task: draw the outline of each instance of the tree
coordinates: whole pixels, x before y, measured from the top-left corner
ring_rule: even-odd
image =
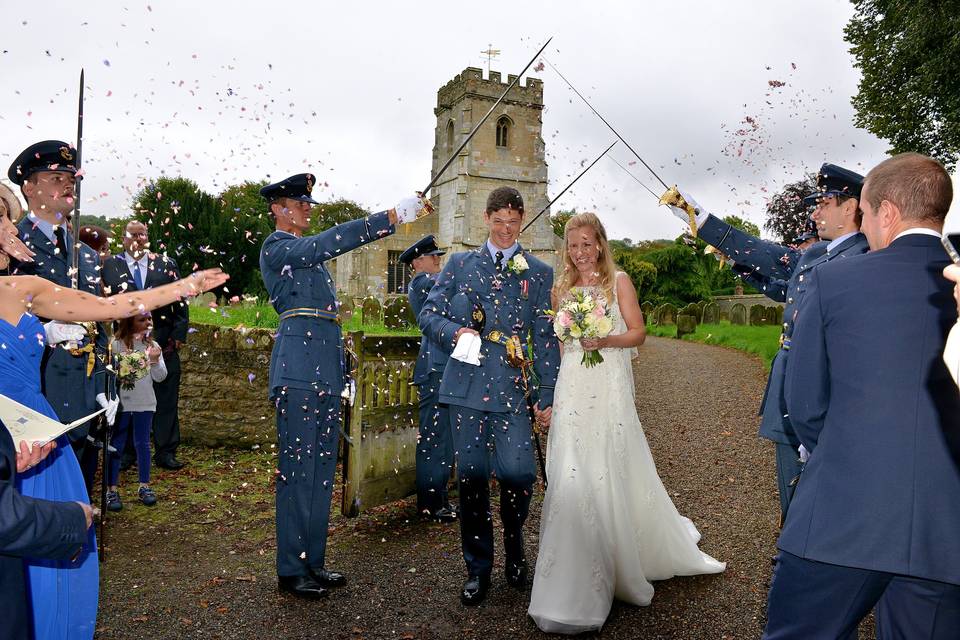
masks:
[[[808,207],[803,202],[803,198],[817,190],[816,174],[807,174],[803,180],[788,184],[771,198],[766,207],[766,220],[763,228],[779,238],[782,243],[792,242],[804,232],[809,215]]]
[[[960,151],[960,4],[956,0],[907,2],[892,0],[853,0],[855,13],[843,32],[862,74],[858,93],[852,101],[856,111],[855,124],[891,142],[891,153],[914,151],[935,157],[950,169],[954,167]]]
[[[549,216],[549,220],[554,234],[562,239],[564,236],[565,224],[577,213],[576,208],[572,210],[566,210],[558,212]]]
[[[341,198],[327,203],[322,203],[313,207],[311,232],[318,233],[341,223],[366,217],[370,212],[357,203],[350,200]]]

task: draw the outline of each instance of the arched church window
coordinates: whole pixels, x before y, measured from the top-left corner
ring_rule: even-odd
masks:
[[[453,120],[450,120],[446,128],[446,146],[448,151],[452,153],[454,146],[454,124]]]
[[[507,116],[503,116],[498,119],[496,127],[496,146],[501,147],[507,147],[509,139],[509,131],[511,124],[510,120]]]

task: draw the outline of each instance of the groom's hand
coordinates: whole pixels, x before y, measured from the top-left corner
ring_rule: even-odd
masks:
[[[538,426],[542,432],[548,432],[552,416],[552,406],[542,410],[539,407],[539,402],[534,407],[534,413],[537,427]]]

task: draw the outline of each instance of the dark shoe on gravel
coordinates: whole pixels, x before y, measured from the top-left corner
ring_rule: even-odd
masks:
[[[147,487],[140,487],[138,492],[138,496],[142,504],[146,506],[154,506],[157,502],[157,496],[151,488]]]
[[[122,510],[123,506],[120,498],[118,492],[114,491],[106,491],[106,507],[108,511],[117,512]]]
[[[490,580],[490,576],[469,576],[463,587],[461,594],[461,601],[464,605],[471,606],[479,605],[485,598],[489,590]]]
[[[328,590],[324,588],[311,576],[278,576],[278,584],[280,592],[285,592],[301,598],[318,600],[327,597],[329,594]]]
[[[344,575],[340,573],[326,570],[327,569],[310,569],[310,573],[315,580],[324,588],[332,588],[344,586],[346,583],[346,579]]]

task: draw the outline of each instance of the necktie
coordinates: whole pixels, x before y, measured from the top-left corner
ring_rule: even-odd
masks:
[[[134,263],[134,269],[133,276],[135,285],[138,290],[143,290],[143,281],[140,269],[140,265],[139,261]]]
[[[504,255],[502,251],[497,251],[495,255],[496,267],[497,272],[499,273],[503,271],[504,263],[503,264]]]
[[[67,257],[67,246],[64,229],[60,226],[54,227],[54,232],[56,240],[55,245],[58,250],[62,256]]]

